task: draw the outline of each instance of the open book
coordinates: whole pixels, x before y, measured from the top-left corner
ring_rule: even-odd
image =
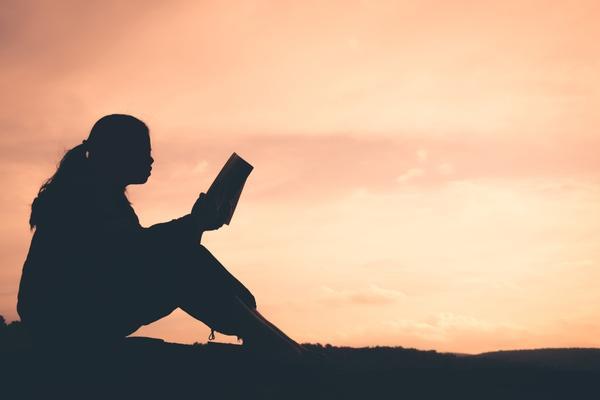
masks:
[[[234,152],[227,161],[211,185],[207,192],[207,197],[212,198],[215,202],[223,223],[229,225],[247,178],[254,167]]]

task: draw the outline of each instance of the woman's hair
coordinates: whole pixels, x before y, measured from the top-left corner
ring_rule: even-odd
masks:
[[[42,184],[35,199],[31,205],[31,212],[29,222],[31,231],[58,211],[59,207],[66,207],[77,196],[79,191],[88,189],[91,182],[90,168],[87,156],[88,151],[93,153],[108,152],[118,150],[119,145],[125,141],[130,140],[133,132],[148,132],[147,126],[141,121],[133,116],[120,114],[113,114],[102,117],[94,124],[87,139],[66,152],[59,163],[57,169],[53,175]],[[123,199],[129,203],[124,190]]]

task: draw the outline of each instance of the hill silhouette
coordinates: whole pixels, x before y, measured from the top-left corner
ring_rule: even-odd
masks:
[[[598,391],[597,386],[600,376],[600,349],[544,349],[494,352],[475,355],[460,355],[396,347],[354,348],[315,344],[305,344],[317,356],[301,361],[272,360],[264,355],[247,353],[241,346],[211,343],[188,345],[165,342],[159,339],[132,337],[109,349],[98,347],[92,342],[75,349],[47,348],[34,350],[28,343],[27,333],[18,321],[7,325],[2,318],[0,330],[0,360],[1,393],[12,395],[4,398],[35,398],[53,396],[64,398],[207,398],[282,399],[370,399],[374,398],[541,399],[594,398]]]

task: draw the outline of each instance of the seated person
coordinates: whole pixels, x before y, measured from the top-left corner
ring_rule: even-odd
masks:
[[[131,116],[115,114],[97,120],[86,141],[66,152],[53,176],[44,183],[32,205],[29,227],[35,230],[23,269],[18,296],[18,314],[36,342],[73,344],[83,337],[96,342],[110,344],[169,314],[178,307],[216,331],[242,338],[245,347],[289,354],[301,354],[302,348],[257,311],[255,297],[200,243],[203,232],[221,227],[214,202],[202,192],[188,214],[176,219],[143,228],[126,196],[126,187],[131,184],[144,184],[150,176],[153,162],[149,132],[145,123]]]

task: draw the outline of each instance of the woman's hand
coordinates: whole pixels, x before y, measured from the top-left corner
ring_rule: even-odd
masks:
[[[196,219],[198,221],[199,227],[202,231],[206,231],[219,229],[224,223],[216,204],[213,199],[208,196],[202,191],[194,204],[191,213]]]

